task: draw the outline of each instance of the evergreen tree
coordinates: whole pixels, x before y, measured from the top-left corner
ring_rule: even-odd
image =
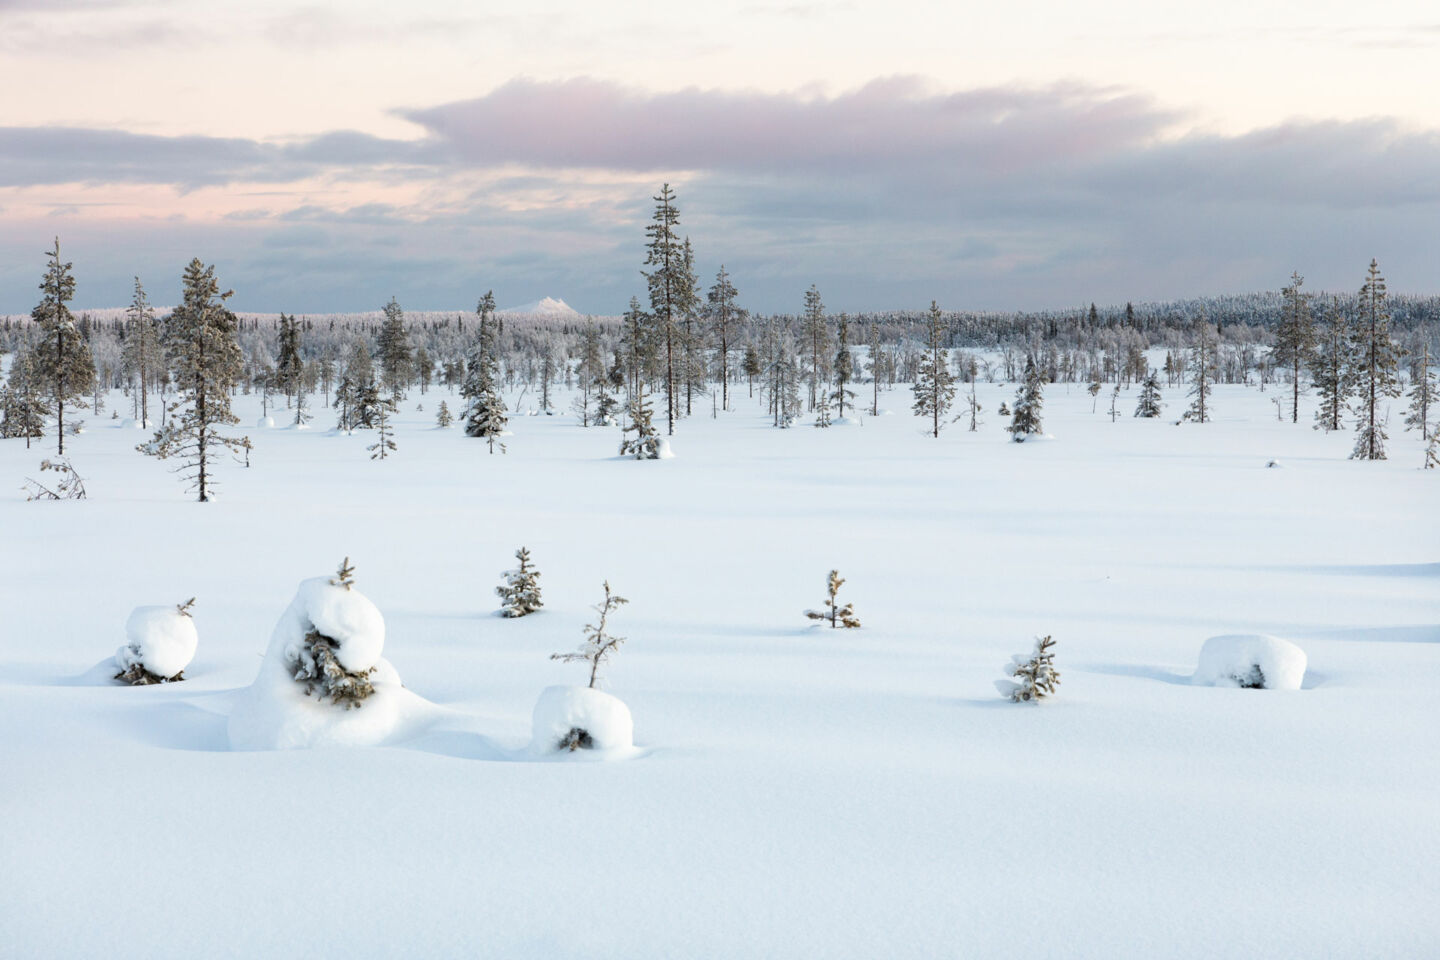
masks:
[[[1290,285],[1283,288],[1284,307],[1281,321],[1276,330],[1275,361],[1290,367],[1292,379],[1292,423],[1298,423],[1298,402],[1301,389],[1302,374],[1306,366],[1314,362],[1316,338],[1310,306],[1310,296],[1302,291],[1303,279],[1297,272],[1292,274]]]
[[[1429,440],[1431,436],[1429,413],[1431,405],[1435,402],[1437,390],[1436,374],[1431,362],[1428,341],[1424,341],[1415,361],[1412,373],[1412,388],[1410,394],[1411,402],[1405,422],[1407,429],[1420,429],[1423,440]]]
[[[627,412],[629,421],[623,428],[619,455],[639,460],[659,459],[661,452],[660,439],[653,423],[653,414],[649,400],[643,388],[633,394]]]
[[[707,296],[709,314],[716,350],[721,388],[721,409],[729,411],[728,387],[730,379],[729,359],[734,325],[742,318],[742,312],[737,309],[735,302],[738,295],[723,264]]]
[[[764,371],[759,351],[753,342],[747,345],[742,363],[742,371],[747,378],[749,385],[749,394],[753,399],[755,378],[761,375]]]
[[[827,579],[827,599],[824,609],[803,611],[808,619],[828,621],[832,629],[843,628],[851,629],[862,627],[853,609],[853,604],[848,602],[842,606],[838,602],[838,590],[846,581],[840,577],[837,570],[831,570]]]
[[[608,616],[615,612],[619,607],[628,603],[627,599],[612,592],[607,579],[604,583],[605,599],[593,608],[599,615],[598,623],[584,626],[585,639],[578,651],[565,654],[552,654],[550,659],[565,662],[585,662],[590,665],[589,688],[596,688],[601,678],[600,669],[626,639],[622,637],[612,636],[607,633]],[[571,750],[578,744],[570,744]],[[571,733],[585,733],[578,730]]]
[[[434,362],[422,344],[416,347],[414,358],[414,364],[415,372],[419,382],[422,396],[426,393],[431,385],[434,368]]]
[[[813,284],[805,293],[801,333],[804,345],[809,353],[808,375],[809,389],[809,407],[813,410],[824,391],[822,385],[828,381],[829,350],[829,333],[825,315],[825,309],[818,289]]]
[[[397,447],[393,439],[389,413],[396,404],[384,402],[376,403],[374,421],[377,432],[376,442],[366,448],[371,454],[371,459],[386,459],[389,453],[395,451]]]
[[[1102,390],[1103,386],[1100,377],[1100,370],[1098,365],[1093,368],[1093,372],[1091,380],[1087,387],[1087,391],[1092,397],[1092,413],[1095,412],[1098,401],[1098,393]]]
[[[1013,442],[1024,442],[1030,435],[1042,433],[1043,386],[1045,380],[1045,375],[1035,362],[1033,354],[1028,354],[1026,360],[1024,382],[1017,392],[1010,428]]]
[[[413,352],[405,326],[403,310],[393,296],[383,309],[384,319],[377,341],[377,345],[383,379],[398,395],[402,387],[409,382],[412,374]]]
[[[498,392],[492,367],[492,353],[485,350],[485,338],[483,334],[470,359],[466,381],[460,393],[469,400],[465,429],[467,436],[484,438],[488,441],[489,451],[493,455],[499,437],[503,435],[508,422],[503,401]],[[505,444],[499,443],[501,453],[505,453]]]
[[[454,422],[454,418],[445,401],[442,399],[437,415],[437,426],[440,428],[448,428]]]
[[[997,681],[996,685],[1001,694],[1015,702],[1035,702],[1055,694],[1061,675],[1054,668],[1054,654],[1052,648],[1055,643],[1049,635],[1036,639],[1034,652],[1028,660],[1017,654],[1005,668],[1006,675],[1015,679]]]
[[[841,313],[838,322],[838,347],[832,367],[834,374],[835,389],[830,397],[838,403],[838,417],[845,419],[845,406],[847,398],[853,401],[855,393],[847,388],[847,384],[854,378],[854,363],[848,340],[848,330],[849,320],[847,314]]]
[[[172,417],[150,443],[139,446],[142,451],[162,458],[179,455],[183,460],[180,470],[196,491],[200,502],[208,501],[213,488],[212,466],[220,448],[234,452],[241,449],[242,439],[220,434],[218,428],[240,422],[230,408],[230,396],[242,370],[241,352],[236,337],[236,319],[224,303],[234,292],[221,292],[213,269],[196,258],[188,265],[182,279],[182,302],[172,313],[167,324],[165,343],[181,396],[171,408]]]
[[[140,422],[142,426],[149,426],[148,405],[148,395],[155,374],[163,365],[163,354],[154,313],[140,279],[135,277],[133,301],[126,311],[126,336],[122,352],[122,360],[127,371],[138,378],[138,394]]]
[[[704,390],[707,374],[704,358],[704,335],[697,322],[697,316],[702,308],[699,277],[696,271],[691,241],[688,235],[683,242],[681,262],[682,266],[682,282],[679,306],[683,324],[681,332],[682,354],[682,374],[685,390],[685,416],[691,416],[693,395]]]
[[[971,377],[970,382],[970,390],[967,397],[967,411],[969,423],[968,432],[977,432],[981,421],[979,417],[982,408],[977,398],[975,378]]]
[[[582,333],[580,347],[581,356],[576,368],[577,385],[579,389],[579,394],[574,403],[575,411],[581,416],[583,428],[591,425],[590,407],[592,394],[604,388],[605,371],[598,330],[592,321],[588,321]]]
[[[656,204],[651,224],[647,228],[647,253],[645,265],[652,270],[642,272],[646,278],[651,306],[650,314],[656,329],[657,338],[664,346],[664,382],[666,402],[667,434],[673,436],[675,420],[678,414],[677,361],[678,319],[690,301],[689,274],[684,258],[684,250],[675,229],[679,223],[679,212],[675,204],[675,194],[666,182],[660,194],[653,198]]]
[[[1156,418],[1161,415],[1162,405],[1158,371],[1152,368],[1144,378],[1141,392],[1134,416],[1138,418]]]
[[[11,363],[8,380],[0,397],[0,414],[4,415],[0,423],[0,438],[26,438],[26,449],[30,448],[31,440],[43,437],[45,402],[40,381],[35,375],[32,349],[27,348],[17,352]]]
[[[303,382],[304,364],[301,354],[301,333],[299,320],[292,316],[288,316],[282,312],[279,321],[279,350],[275,372],[275,381],[285,395],[288,403],[292,396],[298,397],[301,391]]]
[[[938,438],[942,418],[947,414],[954,396],[955,390],[948,360],[948,351],[945,346],[941,310],[933,300],[929,312],[927,349],[921,358],[917,375],[913,387],[914,400],[913,410],[916,416],[930,417],[932,421],[932,435]]]
[[[1208,422],[1212,417],[1208,402],[1213,385],[1218,373],[1217,350],[1217,335],[1214,327],[1203,319],[1196,324],[1195,343],[1191,358],[1192,387],[1190,393],[1193,402],[1183,418],[1200,423]]]
[[[879,417],[878,399],[884,361],[882,351],[878,325],[872,320],[869,325],[869,347],[868,368],[872,382],[872,399],[871,416]]]
[[[1372,260],[1359,296],[1359,316],[1354,335],[1353,366],[1357,397],[1357,440],[1351,455],[1352,459],[1386,459],[1384,444],[1387,438],[1380,406],[1385,398],[1399,396],[1400,390],[1397,373],[1400,350],[1391,338],[1389,330],[1390,319],[1386,283],[1378,268],[1378,261]]]
[[[40,331],[33,352],[33,376],[44,384],[50,413],[55,416],[58,453],[63,456],[65,435],[64,414],[67,404],[83,410],[85,395],[96,378],[92,356],[85,344],[68,306],[75,293],[75,281],[71,272],[73,264],[61,261],[59,241],[57,237],[52,251],[47,252],[49,262],[40,286],[43,296],[31,314]]]
[[[506,583],[496,588],[496,593],[502,599],[504,616],[508,618],[523,617],[539,610],[543,607],[540,587],[538,581],[540,574],[531,563],[528,549],[523,546],[517,550],[515,555],[519,563],[518,567],[505,572]]]
[[[1315,428],[1329,432],[1339,430],[1349,397],[1353,391],[1353,365],[1351,361],[1351,331],[1345,314],[1336,298],[1332,302],[1327,314],[1326,327],[1312,362],[1312,379],[1320,395],[1320,405],[1315,415],[1316,423]]]

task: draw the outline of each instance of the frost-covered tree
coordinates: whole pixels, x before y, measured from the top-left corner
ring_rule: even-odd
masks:
[[[386,383],[398,394],[412,376],[414,354],[405,325],[403,310],[393,296],[383,309],[384,319],[377,340],[377,345],[382,374]]]
[[[39,468],[43,472],[55,472],[59,478],[52,487],[27,476],[23,489],[27,494],[27,501],[48,500],[80,500],[87,499],[87,493],[83,479],[74,468],[69,458],[59,458],[43,460]]]
[[[976,381],[972,378],[970,382],[970,389],[966,399],[966,410],[964,414],[968,419],[968,432],[976,432],[982,421],[979,416],[982,407],[978,400],[976,392]]]
[[[838,591],[846,581],[840,577],[837,570],[830,570],[827,580],[827,597],[824,609],[808,609],[804,611],[806,618],[828,622],[831,628],[859,628],[861,624],[853,609],[853,604],[848,602],[842,606],[838,600]]]
[[[1290,368],[1292,380],[1292,423],[1298,423],[1298,405],[1304,369],[1313,362],[1316,345],[1316,337],[1310,305],[1310,295],[1302,290],[1303,276],[1293,272],[1290,284],[1282,289],[1284,304],[1281,321],[1276,330],[1274,361]]]
[[[122,361],[127,372],[136,378],[140,421],[142,425],[149,425],[148,396],[157,372],[163,370],[164,356],[154,312],[140,279],[135,277],[132,301],[126,311],[126,335],[122,350]]]
[[[926,351],[922,354],[913,388],[914,401],[913,408],[914,415],[931,418],[932,435],[938,438],[942,419],[947,413],[953,400],[955,389],[949,363],[948,351],[944,343],[944,330],[941,311],[936,302],[932,300],[928,317],[928,339]]]
[[[743,312],[736,307],[738,292],[731,281],[730,276],[722,265],[707,295],[707,300],[713,340],[716,346],[716,357],[721,389],[721,410],[729,410],[728,388],[731,376],[729,363],[734,329],[737,322],[743,318]]]
[[[1145,376],[1134,416],[1138,418],[1155,418],[1160,417],[1163,405],[1158,371],[1152,367]]]
[[[805,294],[801,333],[804,348],[809,355],[808,374],[810,409],[814,409],[825,390],[824,385],[828,380],[829,352],[829,334],[824,305],[817,287],[812,284]]]
[[[838,320],[837,331],[837,350],[832,366],[835,388],[829,397],[838,404],[838,417],[845,419],[845,408],[847,400],[853,401],[856,393],[848,389],[848,384],[854,377],[854,360],[850,350],[848,335],[849,319],[847,314],[842,312]]]
[[[1193,401],[1183,418],[1200,423],[1208,422],[1211,418],[1209,399],[1218,371],[1218,361],[1216,357],[1218,342],[1216,330],[1210,323],[1202,319],[1196,324],[1195,341],[1191,356],[1190,368],[1192,383],[1190,394]]]
[[[1030,435],[1042,433],[1043,391],[1045,376],[1032,355],[1027,355],[1023,383],[1017,391],[1013,413],[1009,429],[1014,442],[1024,442]]]
[[[879,413],[878,399],[884,363],[878,325],[872,320],[869,325],[869,343],[867,367],[872,383],[872,395],[871,416],[878,417]]]
[[[196,258],[188,265],[182,279],[182,300],[167,321],[165,343],[180,395],[171,409],[171,418],[152,441],[137,448],[143,452],[163,458],[178,456],[182,461],[179,471],[192,485],[200,502],[209,501],[213,486],[212,466],[220,450],[239,451],[242,439],[221,434],[219,428],[240,422],[231,410],[230,397],[242,370],[242,356],[236,337],[236,318],[224,304],[234,291],[221,292],[213,269]]]
[[[1354,335],[1353,367],[1357,398],[1357,439],[1350,458],[1372,460],[1385,459],[1386,426],[1380,408],[1384,399],[1399,396],[1398,365],[1400,350],[1391,337],[1387,289],[1376,260],[1372,259],[1365,282],[1359,294],[1359,315]]]
[[[543,607],[539,582],[540,572],[532,565],[529,550],[523,546],[514,553],[519,566],[504,572],[505,583],[496,587],[496,593],[502,599],[502,615],[509,618],[523,617],[539,610]]]
[[[44,384],[50,413],[55,416],[58,453],[63,456],[65,435],[64,413],[67,405],[85,409],[84,397],[97,377],[92,356],[77,326],[68,305],[74,296],[76,284],[71,271],[74,264],[60,260],[60,245],[57,237],[53,249],[47,252],[48,264],[40,286],[42,298],[30,315],[40,331],[32,353],[34,378]]]
[[[633,394],[627,413],[629,422],[622,428],[622,440],[619,450],[621,456],[642,460],[660,459],[661,451],[661,441],[653,422],[653,413],[649,399],[643,388]]]
[[[1431,361],[1428,341],[1424,341],[1416,356],[1412,371],[1412,387],[1409,395],[1411,400],[1405,421],[1406,429],[1420,429],[1423,440],[1429,440],[1431,435],[1429,411],[1436,398],[1437,392],[1436,374]]]
[[[317,700],[330,702],[346,709],[357,708],[375,691],[369,677],[376,671],[373,666],[364,670],[347,670],[337,655],[341,642],[336,638],[327,636],[312,625],[311,629],[305,634],[289,665],[294,679],[303,686],[306,694],[316,696]],[[351,591],[354,585],[354,570],[346,556],[338,570],[336,578],[330,579],[330,584]]]
[[[504,434],[508,421],[503,400],[498,392],[494,368],[494,350],[489,348],[486,327],[483,321],[481,336],[469,359],[466,379],[460,394],[470,402],[466,412],[465,432],[467,436],[487,439],[491,455],[495,450],[498,438]],[[498,443],[503,454],[506,445]]]
[[[667,409],[666,413],[667,435],[673,435],[679,400],[677,388],[678,377],[681,372],[677,351],[681,313],[692,297],[683,245],[676,231],[679,221],[679,211],[675,204],[675,195],[669,184],[664,183],[660,194],[653,197],[655,207],[650,224],[647,228],[647,252],[645,264],[650,270],[642,272],[646,278],[656,339],[664,346],[664,385]]]
[[[1311,373],[1314,384],[1320,395],[1320,405],[1315,415],[1315,428],[1329,432],[1339,430],[1353,386],[1352,340],[1350,326],[1337,298],[1332,300],[1327,314],[1326,325],[1313,359]]]
[[[28,450],[32,439],[43,438],[45,402],[42,392],[43,386],[35,375],[32,350],[28,348],[18,351],[11,362],[8,379],[0,396],[0,438],[24,438]]]
[[[447,428],[453,424],[454,418],[445,401],[442,400],[438,409],[436,421],[439,428]]]
[[[630,602],[625,598],[613,593],[607,580],[603,583],[605,594],[604,600],[593,608],[599,615],[598,623],[584,626],[584,641],[576,652],[551,654],[551,659],[563,662],[586,662],[589,666],[589,688],[596,688],[601,678],[601,669],[626,638],[613,636],[608,633],[608,617],[621,606]]]
[[[598,331],[593,322],[588,321],[582,332],[580,346],[580,359],[576,367],[576,379],[579,392],[572,407],[581,418],[583,427],[589,427],[591,423],[591,408],[592,396],[599,390],[603,390],[606,373]]]
[[[1035,702],[1055,694],[1061,676],[1054,666],[1053,639],[1049,635],[1036,639],[1034,651],[1028,660],[1017,654],[1005,668],[1006,675],[1014,679],[996,680],[996,687],[1002,695],[1016,702]]]
[[[796,361],[795,345],[788,324],[783,322],[770,324],[765,333],[766,379],[764,391],[767,394],[774,427],[789,428],[796,422],[801,409],[799,365]]]
[[[1098,403],[1098,394],[1102,389],[1103,385],[1100,378],[1099,368],[1097,366],[1087,387],[1087,391],[1092,397],[1092,413],[1096,412],[1096,407]]]
[[[396,451],[397,446],[393,439],[393,433],[389,412],[397,405],[393,402],[381,402],[376,405],[374,421],[377,432],[377,438],[375,443],[366,448],[371,454],[371,459],[385,460],[391,452]]]
[[[288,403],[292,397],[298,397],[302,391],[304,379],[304,362],[301,352],[301,324],[295,317],[286,315],[282,312],[278,323],[279,349],[276,361],[274,381],[285,395]]]

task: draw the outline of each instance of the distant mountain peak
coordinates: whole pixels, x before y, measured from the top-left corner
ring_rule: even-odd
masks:
[[[518,315],[531,315],[562,318],[578,318],[582,315],[559,298],[546,297],[536,301],[522,305],[499,310],[498,313]]]

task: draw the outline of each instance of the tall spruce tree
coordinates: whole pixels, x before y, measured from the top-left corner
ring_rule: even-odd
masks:
[[[1141,392],[1134,415],[1138,418],[1156,418],[1161,415],[1162,407],[1161,392],[1158,371],[1152,367],[1143,379]]]
[[[136,377],[140,420],[142,426],[149,427],[148,396],[156,373],[163,369],[164,358],[154,312],[140,279],[135,276],[132,302],[126,310],[126,336],[122,351],[122,359],[126,370]]]
[[[1218,374],[1218,363],[1216,355],[1218,347],[1218,338],[1215,328],[1203,318],[1196,323],[1195,342],[1192,352],[1190,364],[1192,383],[1190,394],[1193,402],[1183,418],[1200,423],[1208,422],[1212,416],[1209,401],[1214,382]]]
[[[465,416],[465,431],[468,436],[487,440],[489,453],[493,454],[499,437],[503,435],[508,421],[503,400],[499,394],[495,379],[493,350],[486,350],[487,335],[482,324],[481,335],[470,357],[466,379],[461,389],[461,395],[470,401]],[[498,443],[503,454],[506,445]]]
[[[65,435],[64,413],[67,404],[83,410],[85,397],[96,377],[93,360],[68,306],[74,295],[76,286],[72,273],[73,264],[60,260],[60,244],[56,237],[53,249],[47,252],[48,264],[41,283],[42,299],[30,314],[40,330],[32,353],[34,379],[44,383],[49,405],[48,412],[56,417],[58,453],[63,456]]]
[[[230,396],[242,372],[242,357],[236,336],[237,320],[224,303],[234,291],[220,292],[213,265],[207,268],[197,257],[188,265],[182,279],[182,300],[167,321],[165,344],[180,396],[171,409],[172,417],[150,443],[139,446],[142,451],[164,458],[178,455],[182,460],[179,470],[203,503],[209,501],[214,484],[211,470],[220,450],[239,451],[245,439],[219,434],[218,428],[240,422],[230,408]]]
[[[801,332],[805,349],[809,356],[807,373],[809,389],[809,407],[814,409],[828,382],[829,352],[829,334],[824,305],[817,287],[813,285],[805,293]]]
[[[1298,423],[1298,406],[1303,372],[1314,359],[1316,344],[1316,337],[1310,305],[1310,295],[1302,290],[1303,277],[1296,272],[1292,274],[1290,284],[1282,289],[1284,305],[1281,321],[1276,330],[1275,361],[1290,368],[1292,379],[1292,423]]]
[[[408,384],[412,374],[413,352],[405,325],[403,310],[393,296],[383,309],[384,319],[377,341],[377,345],[382,375],[386,384],[399,395],[403,387]]]
[[[1341,308],[1338,298],[1333,298],[1327,312],[1325,328],[1312,361],[1311,378],[1320,395],[1320,405],[1315,415],[1315,428],[1330,432],[1340,430],[1349,398],[1353,391],[1353,374],[1351,330],[1345,313]]]
[[[913,409],[916,416],[929,417],[932,421],[932,435],[938,438],[942,420],[946,415],[954,398],[955,390],[944,339],[945,334],[941,311],[936,302],[932,301],[928,317],[928,334],[926,351],[921,355],[917,375],[913,387],[914,402]]]
[[[660,194],[654,197],[655,207],[651,223],[647,228],[647,252],[645,264],[650,270],[641,272],[646,277],[651,307],[650,314],[658,340],[664,345],[664,380],[666,403],[667,435],[673,435],[675,419],[679,413],[677,383],[682,357],[677,356],[680,337],[679,321],[682,312],[690,302],[689,273],[685,260],[683,246],[678,237],[679,213],[670,184],[664,183]]]
[[[1014,442],[1024,442],[1029,436],[1042,433],[1043,385],[1045,381],[1045,373],[1036,362],[1033,354],[1027,354],[1024,372],[1024,382],[1017,391],[1016,399],[1009,429]]]
[[[297,319],[282,312],[279,321],[279,347],[275,373],[275,381],[285,395],[288,404],[292,397],[298,397],[303,387],[304,363],[301,353],[301,333],[300,324]]]
[[[1373,258],[1359,296],[1359,315],[1354,334],[1353,366],[1357,397],[1357,439],[1350,458],[1371,460],[1386,459],[1385,442],[1387,438],[1381,406],[1384,399],[1399,396],[1398,365],[1400,350],[1391,337],[1386,282]]]
[[[734,325],[743,317],[736,306],[737,292],[723,264],[707,295],[707,299],[721,387],[721,410],[729,410],[728,388],[731,376],[729,362]]]
[[[1425,339],[1415,357],[1415,361],[1412,368],[1412,388],[1409,395],[1411,400],[1405,421],[1406,429],[1420,429],[1423,441],[1431,439],[1429,412],[1437,397],[1437,388],[1436,375],[1429,349],[1429,340]]]
[[[855,393],[848,389],[848,383],[854,378],[854,363],[848,339],[849,318],[847,314],[842,312],[839,316],[837,330],[838,345],[833,365],[835,389],[831,397],[838,403],[838,417],[844,420],[847,399],[853,401]]]

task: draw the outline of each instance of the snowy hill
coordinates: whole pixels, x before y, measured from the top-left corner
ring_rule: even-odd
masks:
[[[549,318],[564,319],[570,318],[580,319],[582,315],[567,304],[562,299],[546,297],[536,301],[522,305],[499,310],[498,313],[510,315],[541,316]]]

